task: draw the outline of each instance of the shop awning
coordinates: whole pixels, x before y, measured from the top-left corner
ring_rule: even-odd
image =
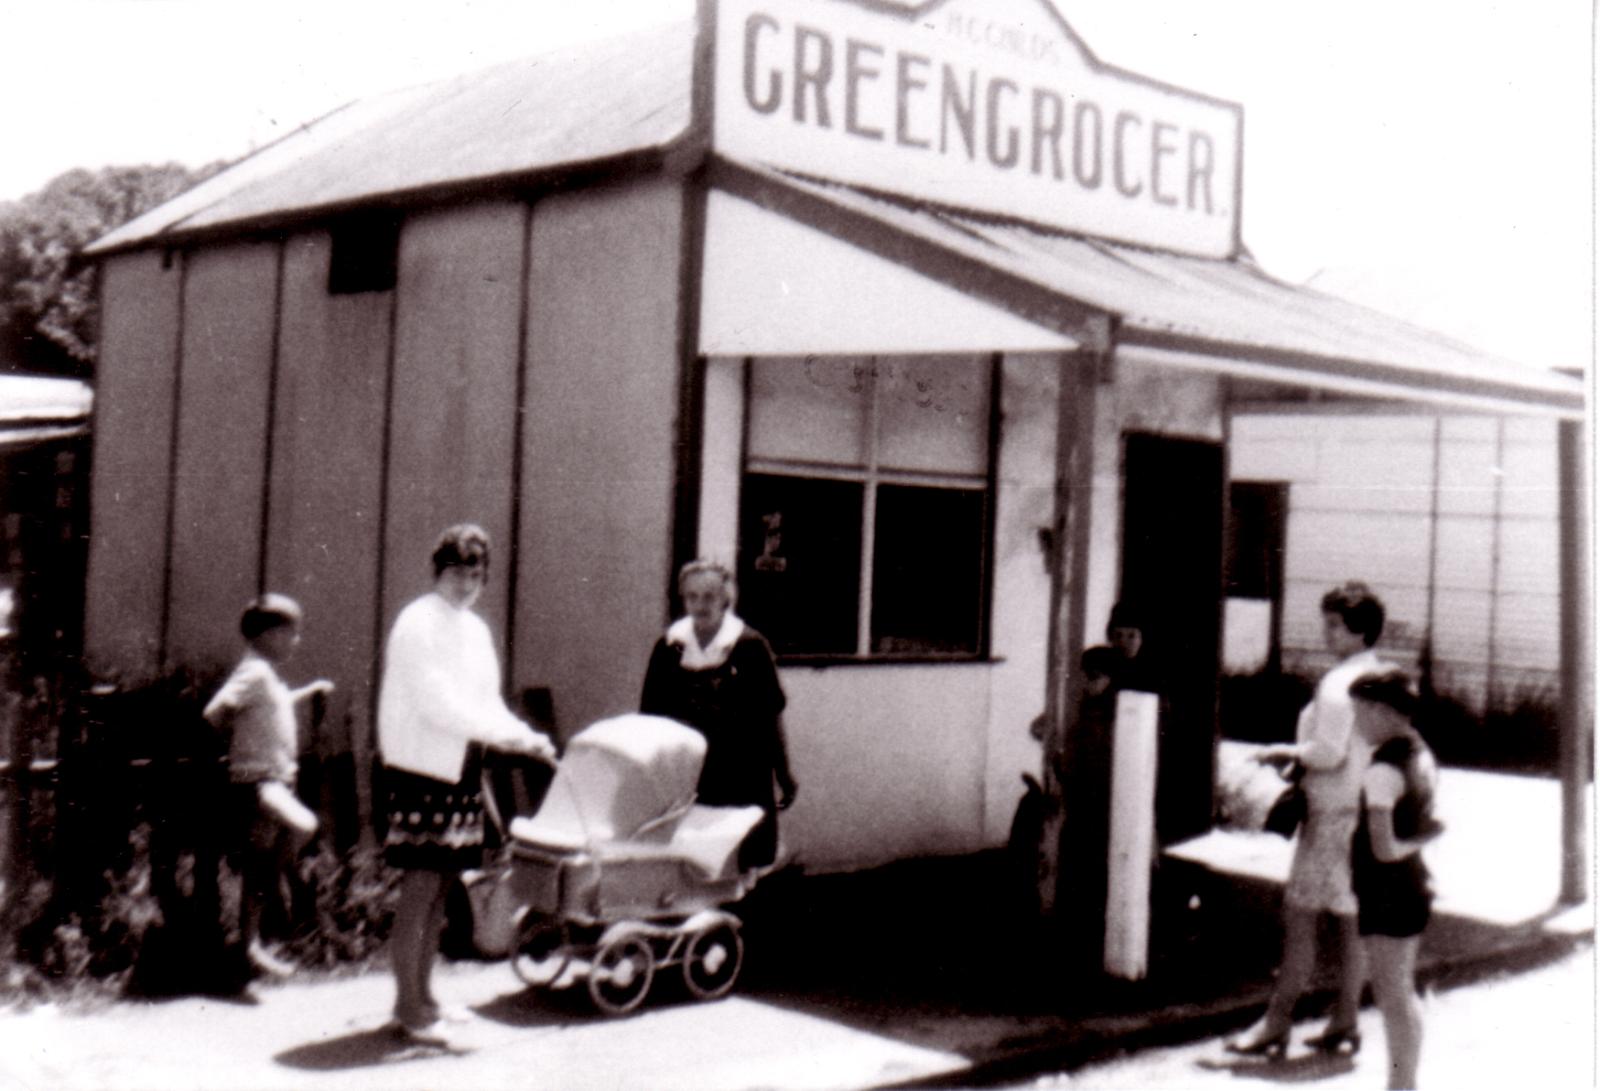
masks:
[[[1277,281],[1248,261],[1196,258],[1059,234],[890,199],[841,185],[795,177],[762,166],[718,160],[710,168],[714,188],[819,231],[1067,337],[1080,339],[1092,316],[1114,319],[1114,361],[1206,371],[1321,390],[1495,412],[1582,417],[1585,385],[1577,377],[1503,360],[1393,317],[1310,289]]]

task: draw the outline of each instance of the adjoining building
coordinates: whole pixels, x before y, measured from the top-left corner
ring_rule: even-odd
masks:
[[[1167,690],[1158,808],[1166,842],[1210,824],[1232,418],[1256,400],[1395,400],[1463,412],[1580,422],[1585,400],[1577,379],[1496,359],[1381,314],[1274,279],[1253,263],[1239,238],[1242,109],[1102,64],[1045,0],[936,0],[909,12],[870,0],[719,0],[687,22],[360,102],[320,119],[98,241],[103,313],[85,660],[94,678],[134,685],[174,670],[218,668],[234,654],[238,605],[264,586],[295,594],[308,609],[302,664],[339,682],[325,746],[366,756],[382,637],[401,605],[428,585],[428,548],[443,525],[471,518],[503,545],[483,608],[501,638],[512,690],[548,689],[563,733],[635,705],[649,647],[669,614],[674,567],[699,554],[736,564],[744,611],[776,644],[790,704],[787,734],[803,791],[783,830],[808,867],[843,868],[1003,844],[1025,772],[1039,767],[1030,721],[1071,722],[1077,657],[1119,598],[1145,603]]]
[[[1377,589],[1395,617],[1385,636],[1389,653],[1427,668],[1432,689],[1480,712],[1531,701],[1554,706],[1561,662],[1558,439],[1556,422],[1550,419],[1389,413],[1280,410],[1260,404],[1234,416],[1230,466],[1237,542],[1246,537],[1281,554],[1281,571],[1274,587],[1229,588],[1225,670],[1241,674],[1274,664],[1311,676],[1327,665],[1315,603],[1324,590],[1343,578],[1359,578]]]

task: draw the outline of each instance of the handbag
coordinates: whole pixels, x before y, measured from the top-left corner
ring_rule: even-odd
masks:
[[[1293,837],[1300,824],[1305,820],[1307,803],[1302,782],[1304,768],[1296,761],[1281,773],[1285,781],[1285,786],[1268,811],[1263,824],[1263,829],[1287,838]]]

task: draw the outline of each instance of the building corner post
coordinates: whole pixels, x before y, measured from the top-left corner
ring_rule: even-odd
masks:
[[[1590,771],[1594,707],[1594,664],[1591,556],[1594,546],[1591,527],[1589,446],[1586,442],[1586,422],[1578,418],[1558,423],[1561,654],[1560,659],[1560,703],[1558,713],[1558,763],[1561,785],[1562,865],[1559,901],[1564,905],[1580,904],[1588,898],[1588,835],[1585,804]]]

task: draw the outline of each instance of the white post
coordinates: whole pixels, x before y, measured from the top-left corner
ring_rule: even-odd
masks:
[[[1153,694],[1126,690],[1118,695],[1113,737],[1110,828],[1104,966],[1110,976],[1140,981],[1147,973],[1150,918],[1150,894],[1155,822],[1154,816],[1158,744],[1158,697]]]

